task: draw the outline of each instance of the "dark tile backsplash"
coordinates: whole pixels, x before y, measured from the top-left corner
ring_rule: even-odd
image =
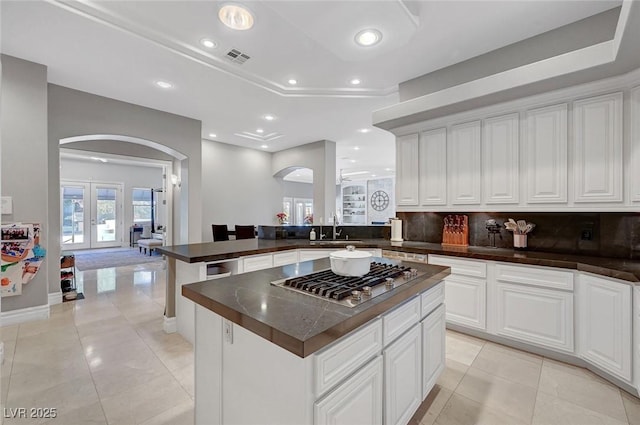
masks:
[[[469,216],[469,246],[490,246],[489,234],[485,226],[486,219],[494,219],[501,225],[510,218],[517,220],[522,219],[536,224],[535,228],[528,236],[528,250],[623,258],[640,259],[640,213],[530,213],[524,212],[506,213],[476,212],[474,213],[463,213]],[[398,212],[397,217],[403,220],[403,236],[404,240],[438,243],[442,242],[443,220],[450,213],[406,213]],[[513,248],[513,233],[502,227],[500,234],[496,235],[496,246],[500,248]],[[591,239],[587,240],[590,233]]]
[[[317,234],[316,238],[320,240],[320,232],[321,226],[317,225],[295,226],[284,225],[280,226],[274,226],[260,225],[258,228],[258,237],[261,239],[309,239],[309,233],[313,227]],[[364,226],[347,226],[339,225],[336,232],[341,232],[337,239],[345,239],[347,235],[351,239],[390,239],[390,226],[386,225]],[[330,225],[325,225],[321,227],[326,239],[332,239],[333,235],[333,227]]]

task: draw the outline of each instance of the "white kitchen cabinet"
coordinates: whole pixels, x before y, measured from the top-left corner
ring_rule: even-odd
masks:
[[[281,252],[273,254],[273,266],[275,267],[280,266],[297,263],[298,261],[298,250],[289,250],[287,251]]]
[[[416,296],[401,306],[388,313],[383,316],[383,341],[385,346],[389,345],[394,340],[401,335],[407,330],[419,322],[421,314],[421,300],[419,296]]]
[[[640,87],[637,87],[631,90],[630,101],[631,130],[630,137],[631,141],[630,146],[629,173],[630,195],[630,200],[633,202],[640,202]]]
[[[259,255],[247,257],[243,257],[243,272],[245,273],[265,269],[273,267],[273,259],[272,254],[262,254],[264,255]]]
[[[484,120],[483,125],[482,150],[482,174],[484,178],[483,195],[485,204],[517,204],[519,200],[519,114],[516,113]]]
[[[330,253],[336,250],[333,249],[301,249],[299,252],[299,260],[300,262],[312,260],[329,257]]]
[[[486,330],[486,280],[465,276],[451,275],[445,279],[445,289],[446,321],[455,324],[482,330]]]
[[[420,201],[420,205],[446,205],[447,201],[447,142],[447,132],[446,128],[442,128],[424,132],[420,135],[419,150],[419,179]]]
[[[574,349],[573,310],[573,293],[569,292],[531,286],[516,283],[498,282],[496,286],[496,334],[512,338],[544,347],[566,352],[573,353]]]
[[[446,334],[445,323],[445,305],[441,304],[438,308],[431,313],[428,317],[421,322],[422,338],[422,399],[424,400],[435,385],[437,380],[445,368],[445,338]]]
[[[381,425],[383,416],[382,390],[383,386],[383,364],[382,357],[378,356],[366,366],[314,405],[314,425]]]
[[[610,373],[628,382],[631,382],[632,366],[632,308],[632,286],[610,279],[601,278],[586,274],[580,274],[579,291],[580,351],[581,356],[589,362]]]
[[[623,171],[623,119],[622,115],[623,93],[614,93],[607,95],[577,101],[573,103],[574,127],[574,170],[575,202],[621,202],[623,198],[622,193]]]
[[[567,104],[561,104],[527,111],[527,128],[524,151],[524,161],[526,169],[526,202],[530,204],[545,203],[567,203],[567,192],[568,169],[567,156],[568,143],[567,126]]]
[[[398,137],[396,140],[396,201],[398,206],[417,206],[419,203],[419,137],[417,133]]]
[[[421,374],[422,352],[421,329],[420,325],[416,325],[400,338],[384,350],[384,380],[385,384],[384,401],[384,425],[406,425],[422,402],[422,383]]]
[[[451,126],[447,149],[448,179],[450,192],[449,197],[451,204],[458,205],[481,204],[481,185],[482,181],[481,166],[481,127],[480,120],[468,123]]]

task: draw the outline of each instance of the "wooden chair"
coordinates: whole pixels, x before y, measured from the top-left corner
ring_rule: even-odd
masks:
[[[255,238],[255,226],[251,225],[235,225],[235,236],[237,240],[242,239],[250,239]]]
[[[213,240],[214,242],[219,241],[225,241],[229,240],[229,235],[227,225],[218,225],[212,224]]]

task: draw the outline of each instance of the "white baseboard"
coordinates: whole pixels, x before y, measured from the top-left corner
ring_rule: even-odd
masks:
[[[0,313],[0,326],[8,326],[38,320],[44,320],[49,318],[49,312],[50,308],[48,304],[39,306],[31,307]]]
[[[177,332],[177,322],[176,317],[171,317],[171,318],[164,316],[163,328],[166,333],[173,333]]]
[[[48,294],[48,302],[49,306],[60,304],[63,302],[63,298],[61,290],[57,292]]]

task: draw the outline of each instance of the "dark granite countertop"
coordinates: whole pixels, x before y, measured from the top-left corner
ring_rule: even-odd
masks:
[[[411,263],[409,264],[425,274],[390,291],[352,308],[272,285],[271,281],[330,268],[330,261],[327,258],[231,276],[226,278],[189,284],[182,286],[182,295],[202,306],[301,357],[306,357],[415,295],[425,291],[439,282],[450,273],[449,267]],[[395,260],[384,260],[398,264],[403,262]]]
[[[547,252],[525,251],[516,251],[508,249],[495,249],[487,247],[444,247],[440,244],[408,241],[397,243],[381,239],[361,240],[356,246],[364,248],[376,248],[425,254],[438,254],[485,260],[510,262],[514,263],[571,269],[588,272],[633,283],[640,283],[640,261],[627,259],[573,255]],[[296,239],[275,240],[252,239],[248,240],[229,241],[162,247],[156,248],[159,252],[187,263],[205,262],[237,258],[243,256],[301,248],[338,248],[349,243],[335,244],[325,241],[312,241]]]

